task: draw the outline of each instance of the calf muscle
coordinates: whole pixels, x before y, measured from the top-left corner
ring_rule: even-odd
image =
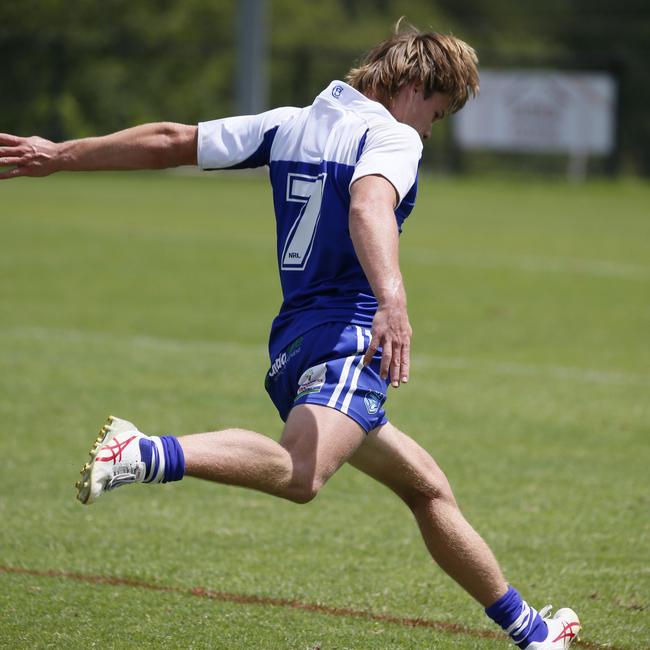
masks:
[[[388,424],[370,433],[367,440],[350,460],[352,465],[388,487],[401,497],[414,514],[426,545],[432,557],[443,570],[486,608],[507,592],[507,585],[497,562],[489,547],[463,516],[458,507],[447,479],[430,455],[414,441],[392,425]]]

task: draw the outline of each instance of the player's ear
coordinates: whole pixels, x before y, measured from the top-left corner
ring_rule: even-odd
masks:
[[[422,99],[426,98],[424,85],[419,82],[413,82],[411,88],[411,98],[415,100]]]

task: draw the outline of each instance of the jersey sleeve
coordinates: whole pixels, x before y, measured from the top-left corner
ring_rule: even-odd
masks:
[[[350,185],[360,178],[370,175],[380,175],[387,179],[394,187],[397,193],[399,205],[416,181],[419,163],[422,151],[422,143],[419,136],[415,130],[409,126],[398,122],[389,122],[371,126],[366,134],[361,154],[356,164]]]
[[[197,155],[198,165],[202,170],[251,168],[267,165],[269,161],[270,151],[278,126],[293,117],[301,109],[290,107],[283,107],[256,115],[233,117],[198,123],[198,146]]]

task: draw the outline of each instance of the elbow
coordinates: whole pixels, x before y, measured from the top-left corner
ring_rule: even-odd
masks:
[[[348,227],[350,234],[353,239],[368,228],[371,224],[372,209],[367,206],[351,204],[348,215]]]
[[[362,206],[353,203],[350,207],[349,212],[349,218],[350,224],[361,221],[364,219],[366,212]]]
[[[352,203],[348,213],[348,223],[351,234],[355,232],[366,232],[370,230],[392,226],[394,225],[397,230],[397,223],[394,210],[389,206],[380,202],[371,200],[365,203]]]
[[[356,223],[361,225],[365,224],[369,224],[373,221],[377,214],[386,211],[386,206],[382,204],[373,197],[366,197],[366,200],[353,199],[350,204],[348,215],[350,224]]]

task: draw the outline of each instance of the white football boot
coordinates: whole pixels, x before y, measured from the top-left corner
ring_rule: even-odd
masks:
[[[539,612],[540,616],[544,619],[547,624],[548,630],[547,638],[543,641],[533,642],[528,645],[527,650],[567,650],[572,645],[573,641],[578,639],[578,635],[581,629],[581,625],[577,615],[571,608],[561,608],[551,617],[545,618],[550,612],[552,606],[548,605]]]
[[[75,485],[78,491],[77,497],[82,504],[91,504],[103,493],[111,490],[122,485],[143,481],[145,477],[147,468],[141,458],[139,440],[145,436],[131,422],[110,416],[101,430],[90,452],[90,461],[84,465],[81,471],[81,478]]]

